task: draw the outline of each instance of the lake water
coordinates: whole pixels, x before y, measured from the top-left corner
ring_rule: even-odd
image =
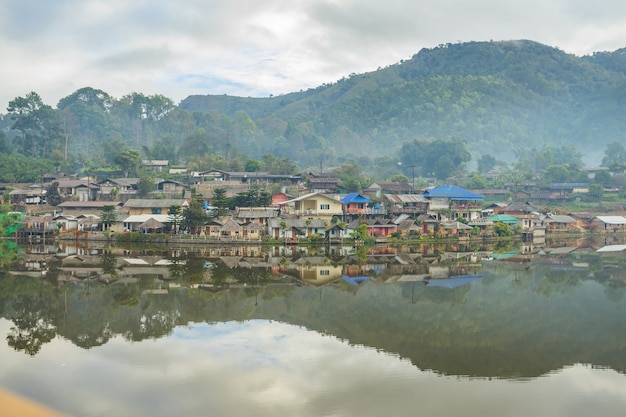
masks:
[[[224,248],[149,250],[105,248],[4,248],[0,286],[0,386],[72,416],[416,416],[616,416],[626,411],[626,256],[618,247],[586,245],[537,248],[514,247],[496,251],[463,247],[380,248],[355,253],[352,248],[315,249],[283,248]]]

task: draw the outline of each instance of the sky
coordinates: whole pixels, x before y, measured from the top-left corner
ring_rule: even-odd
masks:
[[[303,90],[334,82],[345,76],[373,71],[411,57],[422,49],[448,43],[475,41],[529,39],[579,56],[626,47],[626,2],[615,0],[524,0],[182,0],[0,0],[0,114],[5,113],[8,103],[33,91],[39,94],[45,103],[55,107],[59,100],[84,87],[100,89],[117,98],[135,91],[148,95],[162,94],[178,103],[189,95],[224,94],[248,97],[265,97]]]

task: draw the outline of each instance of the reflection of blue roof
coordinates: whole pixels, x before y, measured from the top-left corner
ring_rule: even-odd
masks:
[[[368,276],[350,277],[346,275],[342,275],[343,279],[347,282],[352,285],[357,285],[371,278]]]
[[[425,191],[424,196],[432,198],[441,198],[439,197],[449,198],[452,200],[482,200],[485,198],[483,196],[464,189],[460,187],[453,185],[442,185]]]
[[[479,279],[482,278],[482,275],[460,275],[456,276],[452,276],[446,279],[431,279],[425,280],[428,287],[435,287],[456,288],[458,287]]]
[[[366,198],[362,196],[358,193],[350,193],[341,199],[342,204],[359,203],[370,203],[372,200]]]

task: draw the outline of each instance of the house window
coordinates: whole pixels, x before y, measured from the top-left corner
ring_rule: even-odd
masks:
[[[161,214],[161,209],[159,208],[152,208],[151,210],[151,214],[156,214],[154,215]]]
[[[320,204],[320,210],[330,210],[330,204]]]
[[[358,209],[362,209],[364,208],[364,204],[362,203],[358,203],[357,205]]]
[[[319,273],[320,276],[330,276],[330,270],[320,270]]]

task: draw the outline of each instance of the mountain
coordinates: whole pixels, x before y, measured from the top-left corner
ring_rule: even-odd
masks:
[[[626,101],[626,49],[580,57],[529,40],[448,44],[420,51],[412,58],[370,73],[354,74],[335,82],[304,91],[269,98],[247,98],[222,95],[191,96],[180,102],[180,108],[191,112],[212,113],[232,118],[246,116],[255,122],[255,148],[267,150],[286,146],[285,156],[326,153],[376,156],[396,154],[403,142],[415,139],[434,140],[456,137],[465,140],[473,155],[490,154],[503,158],[534,148],[572,146],[587,155],[602,155],[607,143],[626,140],[626,119],[623,114]]]

